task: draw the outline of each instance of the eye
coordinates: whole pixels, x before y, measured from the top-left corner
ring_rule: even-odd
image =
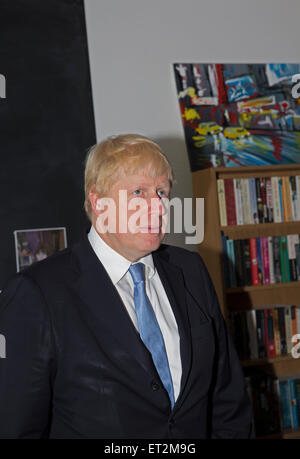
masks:
[[[138,189],[134,191],[133,194],[138,196],[141,195],[142,191],[141,189]]]
[[[167,194],[165,190],[158,190],[157,193],[159,197],[168,197],[168,192]]]

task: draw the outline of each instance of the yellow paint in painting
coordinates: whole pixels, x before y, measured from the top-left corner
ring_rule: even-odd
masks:
[[[192,108],[189,108],[189,109],[185,107],[185,110],[183,115],[181,116],[187,120],[187,121],[196,119],[200,119],[200,117],[196,110]]]

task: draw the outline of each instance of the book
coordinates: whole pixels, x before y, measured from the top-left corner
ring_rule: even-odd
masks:
[[[299,426],[298,418],[297,405],[296,392],[295,385],[295,381],[292,379],[290,379],[289,382],[290,395],[291,411],[291,419],[292,427],[293,429],[297,429]]]
[[[294,382],[295,386],[295,390],[296,404],[297,409],[298,423],[300,420],[300,379],[295,379]]]
[[[266,347],[267,349],[267,356],[271,358],[276,356],[275,349],[274,335],[273,322],[273,312],[272,308],[266,308],[265,310],[264,308],[265,328]]]
[[[235,263],[236,279],[236,283],[238,287],[240,286],[244,286],[245,284],[244,272],[243,261],[243,253],[241,247],[242,241],[238,239],[233,241],[235,258]]]
[[[220,225],[223,226],[227,226],[227,219],[226,208],[225,193],[224,180],[222,179],[218,179],[217,182],[218,199],[219,207]]]
[[[241,181],[241,200],[242,206],[243,218],[244,224],[252,224],[253,222],[251,205],[250,196],[249,182],[247,178],[242,178]]]
[[[266,193],[267,213],[267,220],[268,222],[272,222],[274,221],[273,214],[273,203],[272,186],[271,177],[266,177]]]
[[[268,222],[267,202],[266,191],[266,180],[264,177],[260,177],[260,182],[261,194],[263,213],[263,222]]]
[[[225,285],[227,288],[230,288],[230,276],[229,272],[230,268],[229,263],[227,251],[227,238],[222,232],[221,234],[222,248],[223,254],[223,258],[222,256],[223,262],[223,273],[224,277]]]
[[[256,190],[257,201],[257,205],[258,217],[259,223],[263,223],[264,221],[263,203],[262,198],[260,183],[260,178],[255,178]]]
[[[235,202],[234,189],[233,179],[224,179],[225,197],[226,210],[227,220],[227,224],[231,226],[232,225],[236,225],[237,223]]]
[[[281,342],[280,338],[279,319],[278,308],[273,308],[273,328],[274,338],[275,354],[276,356],[280,356],[281,354]]]
[[[298,214],[297,197],[296,180],[295,176],[290,176],[289,179],[290,191],[292,207],[292,217],[293,221],[297,221],[299,219]]]
[[[249,181],[250,199],[252,216],[252,220],[254,224],[258,224],[259,222],[257,205],[256,186],[255,182],[255,178],[252,177],[248,179],[250,180]]]
[[[297,220],[300,220],[300,176],[295,176],[296,186],[297,204],[296,209],[297,207]]]
[[[257,262],[257,255],[256,238],[250,238],[249,240],[250,246],[251,266],[252,285],[259,285],[258,267]]]
[[[278,314],[278,323],[280,338],[280,354],[283,355],[287,355],[287,348],[286,335],[285,318],[285,314],[284,307],[279,307],[277,308]]]
[[[234,248],[234,244],[233,240],[229,239],[227,239],[226,244],[228,259],[229,273],[230,283],[230,287],[234,288],[237,287],[236,271],[235,258]]]
[[[273,259],[274,271],[275,283],[280,283],[282,280],[281,268],[280,249],[280,236],[273,236],[272,240],[273,244]]]
[[[273,212],[273,218],[275,223],[282,222],[282,217],[280,204],[279,189],[279,177],[271,177],[272,192]]]
[[[244,223],[243,213],[242,198],[242,192],[241,179],[237,178],[233,178],[234,187],[235,205],[236,211],[236,215],[237,225],[243,225]]]
[[[275,281],[274,263],[273,244],[273,238],[274,237],[270,236],[266,239],[268,239],[268,244],[269,262],[270,279],[270,283],[273,284],[277,281]]]
[[[286,305],[285,307],[284,305],[285,323],[286,338],[287,348],[287,354],[290,354],[293,346],[292,339],[292,330],[291,311],[291,307],[290,305]]]
[[[258,357],[257,333],[256,315],[255,310],[248,310],[250,311],[246,311],[246,316],[248,333],[249,339],[250,359],[257,359]]]
[[[287,237],[286,235],[282,235],[281,237],[280,235],[280,262],[282,279],[280,280],[283,282],[289,282],[290,280],[290,270],[289,261],[288,250]]]
[[[292,428],[292,421],[291,404],[290,391],[289,384],[287,380],[283,380],[279,381],[279,387],[280,401],[281,413],[282,425],[283,429],[288,429]]]
[[[256,312],[257,335],[257,340],[258,356],[259,358],[263,358],[267,357],[266,341],[265,336],[265,329],[264,310],[262,309],[257,309]]]
[[[296,256],[295,243],[295,239],[294,235],[287,235],[287,241],[288,253],[289,265],[290,277],[290,281],[297,281],[297,275]]]
[[[257,258],[258,276],[258,285],[262,285],[264,283],[263,272],[263,260],[262,255],[261,238],[256,238],[256,242]]]
[[[263,283],[266,284],[270,284],[270,275],[269,258],[268,239],[267,237],[262,237],[261,239],[260,237],[262,251],[262,255],[263,273]]]
[[[278,180],[278,187],[279,201],[280,205],[281,219],[282,222],[286,221],[286,216],[284,211],[283,200],[283,186],[282,177],[279,177]]]
[[[251,265],[250,244],[249,239],[245,239],[241,240],[241,248],[243,255],[243,260],[244,280],[244,285],[249,286],[253,285],[252,284]]]

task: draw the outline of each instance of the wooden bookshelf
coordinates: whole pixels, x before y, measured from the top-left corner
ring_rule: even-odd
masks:
[[[212,168],[196,171],[192,173],[194,197],[204,198],[204,241],[197,247],[206,265],[214,284],[224,318],[228,321],[228,312],[233,311],[239,311],[265,307],[269,305],[294,305],[300,307],[300,282],[286,282],[273,284],[232,288],[226,288],[223,272],[223,254],[221,233],[231,239],[247,239],[253,237],[278,236],[292,234],[300,234],[300,221],[293,221],[277,223],[267,223],[227,226],[221,226],[220,222],[217,183],[217,179],[248,178],[252,177],[293,176],[300,175],[300,164],[290,164],[286,165],[223,168]],[[300,379],[300,359],[295,359],[290,355],[278,357],[245,361],[241,362],[243,367],[264,367],[277,377],[287,377],[297,375]],[[270,436],[265,438],[300,438],[300,429],[282,432],[276,436]]]

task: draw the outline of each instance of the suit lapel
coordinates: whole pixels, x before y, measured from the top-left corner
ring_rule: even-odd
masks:
[[[116,289],[103,266],[94,252],[86,236],[83,241],[74,246],[73,250],[77,259],[80,264],[79,275],[76,282],[76,288],[79,292],[80,297],[82,301],[81,313],[85,321],[93,333],[99,345],[102,346],[100,339],[103,327],[118,341],[121,348],[137,361],[150,376],[157,379],[158,376],[150,354],[144,345],[128,314],[124,305]]]
[[[180,350],[182,366],[182,372],[180,393],[175,405],[175,408],[181,404],[183,391],[186,385],[191,363],[191,338],[189,320],[187,310],[186,299],[183,275],[181,269],[169,262],[168,257],[164,252],[164,248],[162,247],[155,252],[153,252],[153,259],[166,292],[177,323],[180,339]]]

